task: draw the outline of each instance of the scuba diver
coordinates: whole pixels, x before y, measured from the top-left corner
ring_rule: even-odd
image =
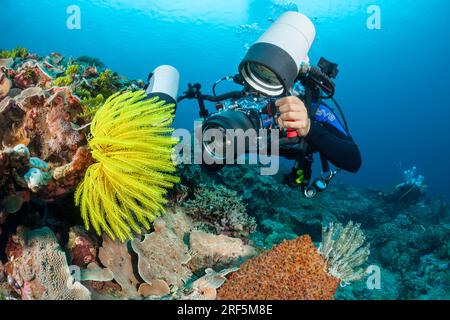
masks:
[[[321,57],[317,66],[311,66],[308,54],[316,35],[315,26],[309,18],[297,12],[286,12],[252,45],[239,66],[239,74],[223,78],[214,83],[212,95],[202,95],[200,83],[190,85],[183,96],[179,97],[177,102],[187,99],[197,99],[200,110],[199,114],[202,119],[203,136],[212,129],[219,133],[219,137],[209,137],[201,141],[207,159],[207,169],[214,172],[223,168],[227,150],[236,151],[236,137],[228,132],[255,132],[279,130],[281,134],[277,144],[267,143],[267,154],[275,154],[295,162],[291,173],[284,178],[289,185],[300,188],[305,197],[311,198],[326,190],[333,178],[342,170],[354,173],[358,172],[362,163],[360,151],[350,134],[346,119],[335,97],[335,85],[334,80],[338,74],[338,65]],[[243,90],[216,95],[216,86],[226,79],[244,87]],[[322,172],[319,178],[312,179],[312,167],[315,153],[320,153]],[[211,114],[205,105],[205,101],[216,103],[217,112]],[[259,132],[257,137],[249,138],[258,145],[265,138]],[[339,111],[340,118],[325,101],[331,100]],[[244,154],[252,153],[253,148],[246,146]],[[331,169],[330,163],[339,169]],[[280,150],[270,150],[276,147]]]

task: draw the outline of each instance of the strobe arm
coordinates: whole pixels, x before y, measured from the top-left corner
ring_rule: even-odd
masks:
[[[205,118],[209,117],[209,112],[205,105],[205,101],[214,102],[212,103],[220,102],[232,99],[238,99],[243,97],[246,95],[245,91],[235,91],[224,94],[219,96],[205,95],[201,94],[201,83],[197,83],[193,85],[188,83],[188,90],[184,94],[177,99],[178,103],[179,103],[186,99],[191,100],[197,99],[200,111],[199,113],[200,117]]]

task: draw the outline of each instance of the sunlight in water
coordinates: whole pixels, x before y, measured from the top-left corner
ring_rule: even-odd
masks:
[[[248,19],[249,4],[250,0],[228,0],[224,1],[212,0],[182,1],[178,0],[95,0],[91,3],[102,6],[130,10],[128,9],[137,10],[142,13],[158,19],[166,19],[187,22],[193,22],[202,23],[206,22],[218,24],[223,24],[234,25]]]

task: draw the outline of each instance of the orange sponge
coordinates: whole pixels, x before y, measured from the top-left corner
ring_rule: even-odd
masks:
[[[217,299],[230,300],[332,300],[340,283],[339,279],[333,277],[326,272],[327,267],[326,262],[317,250],[309,236],[303,236],[294,240],[286,241],[270,250],[242,264],[240,270],[230,275],[229,279],[219,290]]]

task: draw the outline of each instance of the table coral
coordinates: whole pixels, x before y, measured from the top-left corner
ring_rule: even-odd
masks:
[[[11,237],[7,248],[8,262],[5,267],[6,272],[24,300],[86,300],[91,298],[90,292],[81,283],[76,281],[71,275],[65,254],[61,249],[55,236],[51,230],[47,228],[43,228],[35,231],[28,231],[24,229],[19,229],[18,233],[15,237]]]

